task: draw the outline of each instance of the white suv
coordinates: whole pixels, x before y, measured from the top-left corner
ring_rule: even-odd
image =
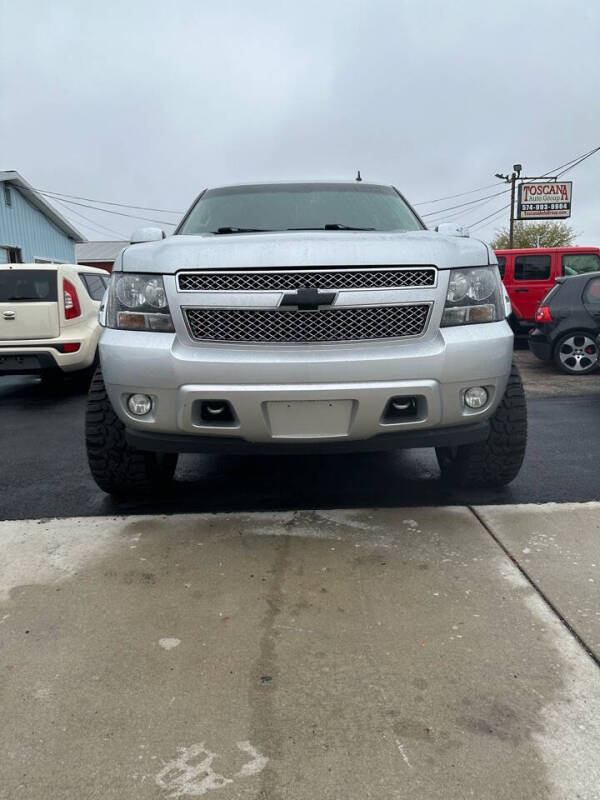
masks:
[[[88,375],[97,358],[97,346],[101,329],[98,323],[98,310],[109,281],[109,273],[105,270],[74,264],[0,264],[0,376],[14,374],[39,374],[45,379],[54,380],[69,372],[82,377]]]

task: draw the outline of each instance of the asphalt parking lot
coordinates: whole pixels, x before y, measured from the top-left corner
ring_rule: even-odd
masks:
[[[402,798],[504,800],[598,800],[600,796],[600,492],[598,480],[600,376],[568,379],[517,351],[527,388],[531,425],[526,465],[516,482],[502,492],[456,493],[441,484],[433,457],[426,451],[338,459],[184,458],[173,491],[147,501],[116,503],[98,491],[87,474],[82,441],[85,394],[71,386],[51,393],[32,378],[7,379],[0,385],[1,435],[0,512],[0,664],[3,722],[0,732],[0,798],[157,800],[213,795],[228,800],[398,800]]]
[[[563,376],[525,351],[514,354],[522,369],[528,396],[530,436],[525,464],[518,478],[503,491],[458,491],[442,483],[433,451],[423,450],[363,455],[289,458],[257,457],[185,456],[180,459],[175,485],[161,495],[134,501],[115,501],[100,491],[89,476],[83,442],[84,392],[68,385],[57,391],[49,391],[35,378],[5,378],[0,381],[0,405],[2,416],[0,484],[0,519],[151,513],[251,511],[328,508],[396,507],[417,505],[498,504],[541,502],[590,501],[600,499],[598,476],[598,454],[600,450],[600,375],[577,377]]]

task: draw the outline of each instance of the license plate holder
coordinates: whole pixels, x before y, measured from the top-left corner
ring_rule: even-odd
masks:
[[[268,420],[271,436],[280,439],[303,439],[336,438],[348,436],[354,403],[353,400],[336,400],[270,401],[266,403],[266,415]]]

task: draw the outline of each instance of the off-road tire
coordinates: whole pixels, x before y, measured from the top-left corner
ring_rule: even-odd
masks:
[[[527,416],[525,395],[518,368],[513,364],[505,392],[499,405],[490,420],[490,433],[486,440],[453,448],[436,448],[436,454],[442,473],[442,478],[455,485],[465,488],[499,488],[511,482],[517,475],[522,465],[525,453],[527,438]]]
[[[126,440],[125,427],[115,413],[107,395],[100,366],[95,372],[90,385],[86,414],[86,446],[89,466],[93,477],[98,486],[107,493],[120,495],[137,494],[166,485],[172,480],[177,462],[177,454],[140,451],[130,446]]]

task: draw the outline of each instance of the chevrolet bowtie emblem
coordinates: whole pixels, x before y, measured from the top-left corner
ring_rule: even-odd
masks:
[[[322,306],[331,306],[335,301],[337,294],[336,292],[322,292],[315,288],[299,288],[297,291],[285,294],[280,303],[280,307],[295,308],[300,311],[316,311]]]

